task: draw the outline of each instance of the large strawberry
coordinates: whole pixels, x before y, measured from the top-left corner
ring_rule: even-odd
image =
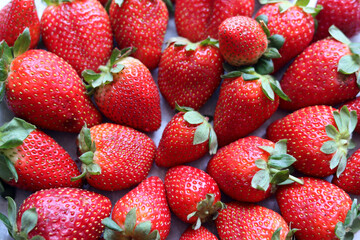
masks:
[[[25,29],[29,27],[31,39],[30,48],[35,48],[37,45],[40,38],[40,22],[37,14],[35,5],[34,0],[12,0],[0,10],[0,41],[5,40],[9,46],[13,46],[15,42],[18,37]]]
[[[253,0],[177,0],[175,11],[175,22],[177,31],[179,35],[188,39],[193,42],[198,42],[210,36],[213,38],[218,39],[218,26],[226,19],[238,15],[251,17],[254,11],[255,1]]]
[[[166,199],[164,184],[160,178],[153,176],[145,180],[134,189],[129,192],[116,203],[112,213],[112,219],[108,218],[104,219],[103,223],[108,229],[105,230],[104,236],[105,240],[116,239],[137,239],[160,240],[165,240],[169,233],[170,229],[170,211]]]
[[[176,107],[180,112],[175,115],[167,125],[164,130],[157,149],[155,161],[158,166],[166,167],[170,167],[197,160],[202,157],[208,152],[211,154],[215,154],[218,146],[216,135],[212,127],[209,123],[207,118],[202,116],[200,113],[190,108],[180,107],[177,105]]]
[[[208,38],[200,42],[192,43],[185,39],[179,38],[175,38],[170,40],[169,46],[164,50],[159,64],[158,79],[158,83],[160,91],[172,108],[175,108],[175,103],[184,106],[190,107],[196,110],[200,108],[209,99],[220,83],[223,71],[222,62],[222,58],[218,48],[218,41],[213,39]]]
[[[161,126],[160,93],[148,68],[138,60],[128,56],[136,50],[133,48],[127,48],[120,51],[115,48],[106,66],[99,66],[100,73],[96,73],[91,70],[85,70],[82,75],[89,84],[91,88],[95,88],[94,98],[101,112],[108,118],[116,123],[129,126],[144,131],[155,131]]]
[[[186,231],[182,234],[179,240],[218,240],[218,239],[215,235],[205,228],[206,227],[201,226],[200,228],[196,230],[192,229],[192,227],[188,227]]]
[[[101,123],[101,115],[95,108],[90,99],[86,94],[86,90],[82,81],[73,68],[61,58],[54,54],[43,50],[31,50],[26,52],[30,43],[30,39],[29,30],[27,29],[19,36],[12,49],[3,41],[0,46],[0,69],[1,73],[0,82],[0,101],[5,91],[8,106],[17,116],[39,127],[58,131],[79,132],[85,121],[90,126]]]
[[[314,43],[305,49],[295,60],[286,71],[281,81],[281,86],[283,90],[290,98],[291,102],[280,101],[280,107],[289,110],[295,110],[304,107],[314,105],[335,105],[355,97],[359,91],[357,84],[357,77],[360,66],[360,53],[358,43],[353,43],[336,27],[332,26],[329,30],[333,38],[327,38]]]
[[[353,239],[354,233],[358,230],[359,216],[359,206],[356,205],[356,200],[352,205],[352,200],[343,190],[328,182],[320,179],[310,178],[303,178],[304,186],[296,183],[282,187],[277,191],[276,198],[280,208],[281,213],[287,223],[299,230],[295,234],[297,240],[318,240],[343,239]]]
[[[267,138],[273,141],[277,141],[281,139],[288,139],[288,153],[294,156],[298,160],[294,163],[294,167],[301,172],[311,176],[324,177],[336,173],[338,177],[344,170],[346,166],[348,149],[354,148],[355,146],[351,138],[356,125],[357,119],[355,111],[349,112],[345,106],[339,112],[329,106],[313,106],[304,108],[290,114],[272,123],[267,130]]]
[[[98,189],[110,191],[123,190],[139,183],[146,178],[153,162],[155,155],[155,143],[146,135],[131,128],[110,123],[105,123],[93,127],[90,129],[84,126],[79,135],[77,141],[81,155],[80,159],[82,162],[82,174],[72,180],[76,180],[85,177],[90,185]]]
[[[110,18],[115,38],[119,48],[136,47],[138,51],[134,53],[134,57],[138,59],[151,70],[157,67],[161,56],[161,50],[164,39],[166,29],[169,16],[168,15],[168,11],[165,4],[162,0],[147,0],[143,1],[137,0],[119,0],[117,1],[112,1],[109,11]]]
[[[8,218],[0,212],[0,218],[8,229],[10,235],[15,239],[49,240],[58,239],[82,239],[95,240],[99,239],[103,231],[104,227],[100,222],[110,215],[112,205],[109,199],[103,195],[85,190],[73,188],[53,188],[39,191],[29,196],[20,207],[16,217],[16,206],[14,200],[8,197]]]
[[[71,65],[77,72],[80,76],[83,70],[88,69],[97,70],[100,65],[105,65],[107,61],[110,57],[113,45],[113,39],[109,17],[104,8],[97,0],[73,0],[69,1],[57,0],[44,0],[49,5],[44,11],[41,20],[41,29],[42,39],[47,49],[52,52],[61,57]]]
[[[34,191],[51,188],[60,187],[81,187],[81,181],[71,182],[71,178],[80,174],[77,166],[68,153],[53,139],[41,131],[36,129],[36,127],[18,118],[14,119],[0,127],[0,163],[1,167],[0,174],[0,178],[12,185],[25,190]]]

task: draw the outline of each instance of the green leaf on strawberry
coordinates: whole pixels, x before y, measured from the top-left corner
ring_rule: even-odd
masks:
[[[335,233],[337,237],[341,240],[350,240],[354,238],[354,234],[360,230],[360,210],[359,212],[360,205],[357,204],[357,199],[354,199],[351,208],[347,214],[344,223],[342,222],[338,222],[335,227]]]
[[[209,37],[201,41],[194,43],[185,38],[181,37],[172,37],[174,38],[170,38],[166,43],[165,49],[166,48],[168,48],[173,42],[175,47],[181,47],[185,46],[185,50],[188,51],[194,51],[200,46],[214,46],[218,48],[219,46],[219,41],[215,39]]]

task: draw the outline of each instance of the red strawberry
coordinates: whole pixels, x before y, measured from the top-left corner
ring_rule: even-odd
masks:
[[[218,240],[218,238],[204,227],[202,225],[199,229],[195,230],[190,227],[182,234],[179,240]]]
[[[21,205],[16,218],[16,206],[14,201],[10,198],[8,198],[9,205],[8,210],[8,218],[1,214],[1,219],[5,224],[9,231],[10,235],[16,239],[35,239],[34,236],[41,236],[36,238],[48,240],[57,239],[83,239],[94,240],[99,239],[103,231],[104,227],[101,223],[102,220],[110,215],[112,205],[108,198],[97,193],[92,192],[80,189],[70,188],[56,188],[52,189],[42,190],[30,195]]]
[[[94,96],[96,103],[103,114],[108,118],[116,123],[129,126],[144,131],[155,131],[160,127],[161,123],[160,94],[148,68],[138,60],[129,56],[135,49],[128,48],[121,51],[114,49],[111,57],[106,66],[100,66],[101,73],[96,73],[91,70],[85,70],[82,75],[92,88],[96,88]]]
[[[357,124],[355,130],[358,133],[360,133],[360,97],[356,97],[358,98],[349,101],[344,104],[345,105],[348,107],[349,111],[355,111],[357,114],[357,120],[358,118]]]
[[[321,179],[309,178],[303,178],[304,185],[300,185],[296,183],[282,187],[277,191],[276,198],[280,208],[281,213],[287,223],[299,230],[295,234],[297,240],[322,240],[337,239],[334,232],[341,239],[353,239],[353,235],[358,221],[354,221],[359,215],[355,200],[353,206],[351,199],[343,190],[332,184]],[[346,233],[347,238],[343,238]],[[354,230],[350,229],[354,226]],[[347,216],[348,211],[350,215]]]
[[[314,105],[335,105],[355,97],[360,90],[356,83],[356,73],[360,68],[357,62],[359,61],[360,57],[357,43],[353,43],[335,27],[331,27],[329,30],[334,38],[328,38],[314,43],[304,50],[295,60],[286,71],[281,81],[281,86],[286,94],[290,97],[291,102],[280,102],[280,107],[289,110],[295,110],[304,107]]]
[[[170,211],[166,199],[164,184],[160,178],[153,176],[145,180],[134,189],[129,192],[116,203],[112,213],[112,219],[108,218],[104,219],[103,223],[107,228],[104,235],[104,239],[115,239],[110,237],[118,236],[116,239],[129,238],[134,239],[165,240],[169,233],[170,229]]]
[[[165,186],[167,198],[170,208],[175,215],[185,222],[194,224],[193,228],[196,230],[200,228],[201,224],[207,221],[216,219],[219,210],[225,208],[225,204],[220,202],[221,194],[218,185],[212,177],[203,171],[194,167],[182,165],[169,169],[165,177]]]
[[[41,131],[36,129],[36,127],[18,118],[14,119],[0,127],[0,158],[2,169],[0,172],[0,178],[12,185],[25,190],[34,191],[51,188],[60,187],[81,187],[81,181],[71,182],[70,178],[79,175],[79,171],[77,166],[68,153],[53,139]]]
[[[217,140],[216,135],[212,127],[208,122],[208,120],[199,113],[190,108],[176,106],[180,112],[175,115],[167,125],[164,130],[157,149],[155,161],[158,166],[166,167],[170,167],[185,163],[194,161],[204,156],[208,152],[211,154],[215,154],[217,149]]]
[[[350,113],[346,107],[342,108],[340,112],[329,106],[313,106],[304,108],[290,114],[272,123],[267,130],[267,138],[273,141],[277,141],[281,139],[288,139],[288,153],[294,156],[298,160],[293,164],[296,169],[310,176],[323,177],[330,175],[336,172],[338,177],[344,170],[346,165],[348,149],[354,148],[355,146],[351,139],[352,133],[356,125],[357,120],[355,111]]]
[[[62,2],[62,0],[56,0],[57,4],[52,0],[44,11],[41,20],[41,30],[43,42],[48,50],[61,57],[71,65],[72,65],[79,75],[86,69],[97,70],[100,65],[105,65],[111,54],[113,43],[112,35],[109,17],[101,4],[96,0],[76,0],[69,2]]]
[[[157,67],[161,56],[161,50],[164,39],[166,29],[169,16],[168,15],[168,11],[165,4],[162,0],[148,0],[144,1],[134,0],[121,0],[119,1],[112,1],[109,12],[112,26],[117,44],[121,49],[132,46],[138,49],[134,54],[134,57],[138,59],[151,70]]]
[[[171,44],[167,47],[163,53],[159,64],[158,79],[159,88],[162,94],[172,108],[175,108],[175,103],[184,106],[190,107],[196,110],[203,106],[214,92],[220,83],[221,79],[220,77],[223,72],[222,61],[223,61],[218,48],[218,41],[209,38],[197,43],[192,43],[185,39],[175,38]]]
[[[13,111],[15,115],[39,127],[58,131],[75,132],[79,132],[85,121],[90,126],[101,123],[101,115],[95,108],[90,99],[86,94],[86,90],[81,79],[70,65],[61,58],[52,53],[42,50],[32,50],[25,52],[30,42],[29,35],[29,31],[25,30],[15,43],[14,48],[10,50],[6,43],[3,42],[0,47],[3,50],[1,58],[2,65],[0,70],[5,72],[0,80],[0,93],[5,89],[6,99],[9,109]]]
[[[216,0],[212,1],[208,0],[176,0],[175,17],[175,22],[177,31],[179,35],[188,39],[193,42],[201,41],[209,36],[218,40],[218,26],[226,19],[237,15],[241,15],[251,17],[254,11],[255,1],[253,0]]]
[[[139,183],[146,178],[153,162],[155,155],[155,151],[156,147],[153,141],[146,135],[131,128],[110,123],[105,123],[93,127],[90,129],[84,126],[78,137],[78,144],[81,155],[80,159],[82,162],[82,174],[72,180],[76,180],[86,176],[88,183],[92,186],[98,189],[110,191],[123,190]]]
[[[18,37],[25,29],[29,27],[31,39],[30,48],[34,48],[37,46],[40,36],[40,22],[37,14],[35,5],[34,0],[12,0],[0,10],[0,41],[5,40],[9,46],[13,46],[15,42]]]

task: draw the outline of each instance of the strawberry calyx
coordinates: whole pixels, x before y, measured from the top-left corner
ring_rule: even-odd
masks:
[[[63,3],[66,3],[73,2],[73,0],[42,0],[45,4],[49,6],[52,5],[59,5]]]
[[[291,155],[287,154],[287,139],[282,139],[276,143],[274,148],[269,146],[259,146],[257,147],[270,154],[267,162],[263,159],[256,159],[255,164],[260,170],[252,177],[251,185],[253,188],[265,191],[270,187],[270,183],[274,185],[281,185],[290,184],[296,182],[300,184],[304,184],[302,180],[290,175],[289,167],[297,160]]]
[[[124,229],[119,226],[115,221],[108,217],[102,220],[102,224],[105,225],[104,240],[116,240],[120,239],[129,240],[160,240],[160,235],[158,230],[154,230],[150,233],[152,225],[151,221],[140,222],[140,223],[136,225],[136,208],[132,208],[126,215],[126,218],[124,224]]]
[[[214,204],[215,198],[213,194],[206,194],[206,198],[198,203],[197,206],[197,211],[195,211],[191,213],[187,216],[187,220],[189,220],[193,217],[197,217],[196,221],[192,227],[195,231],[196,230],[200,228],[202,223],[207,222],[211,220],[215,220],[218,216],[219,215],[219,211],[226,208],[226,206],[223,202],[219,201]]]
[[[164,48],[168,48],[173,42],[175,47],[181,47],[185,46],[185,50],[188,51],[194,51],[200,46],[213,46],[219,48],[219,41],[215,39],[209,37],[201,41],[194,43],[185,38],[181,37],[172,37],[174,38],[170,38],[166,43],[166,47]]]
[[[175,105],[176,110],[186,113],[183,116],[184,120],[188,123],[194,125],[198,125],[196,129],[194,134],[193,145],[195,145],[203,143],[209,140],[209,154],[214,154],[217,152],[218,144],[217,137],[215,132],[212,126],[209,122],[207,117],[205,117],[198,112],[193,109],[194,108],[179,106],[176,102]]]
[[[338,222],[335,227],[335,233],[337,237],[341,240],[349,240],[354,239],[354,234],[360,230],[360,203],[358,206],[357,201],[357,199],[354,199],[351,208],[348,212],[345,219],[344,223],[342,222]]]
[[[348,150],[355,148],[355,144],[352,140],[352,134],[356,127],[357,123],[357,116],[356,111],[349,112],[347,106],[343,106],[339,112],[338,110],[333,112],[334,120],[335,118],[336,127],[330,124],[325,127],[326,133],[332,140],[324,142],[320,149],[320,151],[326,154],[333,154],[332,158],[330,161],[330,169],[333,169],[337,167],[336,175],[339,177],[346,167],[348,154]]]
[[[281,240],[280,234],[282,229],[282,227],[278,227],[280,228],[276,229],[272,236],[271,240]],[[286,240],[292,240],[296,231],[300,230],[295,228],[294,229],[290,229],[292,228],[290,227],[289,231],[286,236],[285,239]]]
[[[321,5],[317,5],[314,7],[310,6],[312,5],[311,0],[298,0],[293,3],[289,2],[290,1],[278,0],[260,0],[258,1],[262,4],[280,3],[279,5],[279,9],[280,13],[283,13],[293,6],[297,6],[299,7],[305,12],[310,14],[314,17],[316,17],[323,8],[323,6]]]
[[[38,219],[38,215],[35,207],[28,209],[22,214],[21,221],[21,226],[20,231],[18,228],[16,222],[16,213],[17,213],[15,201],[10,197],[6,197],[6,198],[8,202],[8,216],[3,215],[5,214],[0,213],[0,219],[4,224],[8,230],[9,235],[14,239],[17,240],[45,240],[45,238],[41,236],[37,235],[38,236],[34,236],[30,239],[27,234],[31,231],[36,227]]]

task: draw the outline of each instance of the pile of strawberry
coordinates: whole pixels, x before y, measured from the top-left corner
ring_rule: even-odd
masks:
[[[360,131],[360,98],[355,98],[360,90],[360,44],[349,39],[360,31],[360,1],[353,0],[299,0],[295,1],[255,0],[111,0],[43,0],[47,5],[39,21],[34,0],[11,0],[0,12],[0,100],[7,103],[0,105],[0,191],[7,202],[7,213],[0,213],[0,218],[12,238],[17,240],[62,239],[202,240],[231,239],[305,240],[360,239],[360,208],[355,197],[360,196],[360,151],[354,139]],[[10,192],[13,188],[22,189],[16,192],[26,198],[18,210]],[[178,37],[166,31],[174,22]]]

